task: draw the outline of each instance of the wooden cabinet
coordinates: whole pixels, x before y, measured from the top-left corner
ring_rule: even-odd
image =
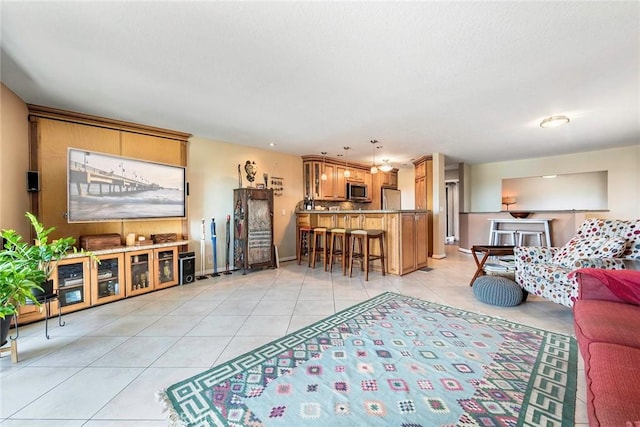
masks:
[[[154,278],[151,273],[153,268],[153,249],[147,249],[145,250],[139,250],[125,253],[126,271],[126,285],[125,294],[127,297],[141,294],[154,290]]]
[[[401,259],[400,276],[427,266],[428,262],[427,245],[427,236],[428,216],[426,212],[416,212],[414,213],[402,213],[400,226],[401,232]]]
[[[162,248],[154,249],[154,275],[155,289],[161,289],[173,286],[178,284],[178,256],[177,247],[168,247]]]
[[[374,184],[368,166],[362,165],[358,163],[348,163],[348,169],[351,176],[345,177],[345,172],[347,169],[347,165],[344,161],[316,156],[303,156],[303,180],[304,196],[317,200],[328,201],[343,201],[347,200],[346,186],[347,182],[353,182],[367,185],[369,189],[370,195]],[[326,176],[326,180],[322,180],[323,172]]]
[[[414,162],[415,170],[415,205],[416,209],[424,209],[433,211],[433,164],[431,156],[423,156]],[[432,216],[428,214],[428,225],[427,225],[429,233],[428,244],[428,253],[430,257],[433,253],[433,243],[432,239],[433,221]]]
[[[273,189],[260,189],[246,188],[234,190],[234,265],[238,268],[242,268],[245,274],[247,269],[263,267],[275,267],[273,244]]]
[[[89,275],[89,258],[83,256],[63,259],[58,262],[52,273],[51,278],[53,285],[53,290],[58,292],[58,298],[49,302],[51,315],[57,314],[59,307],[62,313],[67,313],[82,309],[90,306],[90,297],[89,288],[90,284]],[[18,322],[22,324],[45,319],[46,307],[39,307],[32,304],[28,304],[20,307],[18,313]]]
[[[378,175],[378,180],[380,188],[388,188],[397,189],[398,183],[397,170],[395,169],[389,172],[378,171],[376,175]]]
[[[118,254],[111,254],[98,256],[100,263],[96,261],[91,261],[91,305],[98,305],[114,301],[125,297],[124,255],[120,253]]]
[[[188,242],[176,242],[169,244],[150,245],[139,249],[131,247],[93,251],[99,263],[86,256],[72,255],[59,261],[52,274],[53,289],[58,291],[59,298],[50,302],[51,316],[57,315],[59,306],[63,314],[164,288],[177,285],[179,281],[178,272],[178,251]],[[24,324],[45,319],[45,308],[30,304],[19,307],[18,324]]]

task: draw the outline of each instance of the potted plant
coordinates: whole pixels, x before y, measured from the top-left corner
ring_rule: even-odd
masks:
[[[26,242],[15,230],[2,230],[1,234],[5,241],[4,248],[0,248],[0,315],[2,334],[0,341],[0,345],[4,345],[9,328],[11,316],[17,313],[20,306],[28,302],[39,305],[38,295],[53,292],[50,276],[58,261],[70,251],[77,252],[74,238],[66,237],[55,240],[49,241],[49,236],[55,228],[45,228],[32,213],[27,212],[26,216],[30,221],[35,233],[34,244]]]

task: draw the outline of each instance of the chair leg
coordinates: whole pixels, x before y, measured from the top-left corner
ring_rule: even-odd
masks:
[[[382,275],[384,276],[386,275],[385,260],[385,256],[384,239],[384,235],[380,236],[379,240],[380,244],[380,257],[382,264]]]
[[[369,237],[367,236],[363,239],[365,240],[364,247],[364,252],[363,259],[365,275],[365,281],[368,281],[369,267]]]

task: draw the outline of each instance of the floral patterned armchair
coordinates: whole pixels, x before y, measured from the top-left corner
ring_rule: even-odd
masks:
[[[514,247],[516,269],[516,281],[525,291],[545,298],[571,308],[578,295],[578,283],[576,277],[570,276],[571,271],[581,268],[599,268],[619,270],[627,268],[640,269],[640,220],[620,220],[588,219],[580,226],[576,235],[563,247]]]

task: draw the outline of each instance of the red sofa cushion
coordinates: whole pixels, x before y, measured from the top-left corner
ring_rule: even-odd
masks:
[[[585,370],[587,382],[588,413],[590,426],[634,426],[640,424],[640,368],[638,364],[640,357],[640,349],[621,345],[597,342],[593,342],[589,345],[590,361]]]
[[[589,354],[588,345],[592,342],[606,342],[614,344],[626,345],[640,349],[640,307],[623,303],[599,300],[579,300],[574,304],[574,326],[581,353],[587,364],[589,360]]]

